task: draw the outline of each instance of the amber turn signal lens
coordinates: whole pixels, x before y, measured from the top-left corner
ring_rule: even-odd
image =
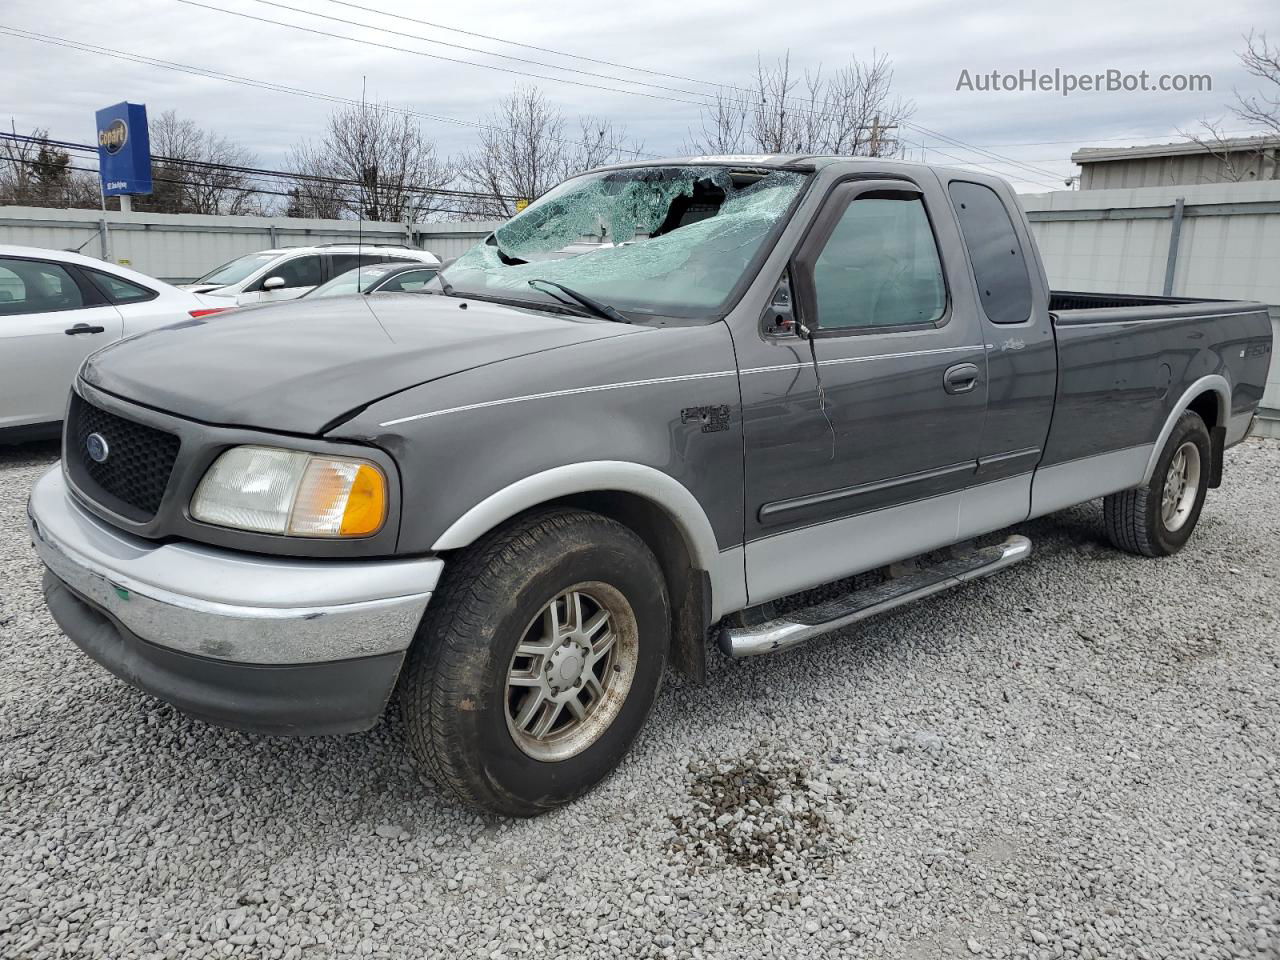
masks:
[[[368,464],[362,464],[353,480],[347,498],[340,529],[341,536],[359,536],[371,534],[380,529],[386,518],[386,483],[380,471]]]

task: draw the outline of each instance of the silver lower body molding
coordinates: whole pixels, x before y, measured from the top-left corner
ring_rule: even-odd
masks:
[[[1025,537],[1014,535],[998,545],[980,549],[967,556],[954,558],[919,571],[843,597],[791,612],[787,615],[758,625],[722,628],[719,638],[720,649],[728,656],[738,658],[778,652],[817,637],[972,580],[983,578],[1028,557],[1031,552],[1031,541]]]

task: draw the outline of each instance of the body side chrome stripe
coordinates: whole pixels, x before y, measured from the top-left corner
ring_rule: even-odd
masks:
[[[985,349],[983,344],[937,348],[872,355],[863,357],[836,358],[819,361],[819,366],[832,366],[841,364],[871,362],[873,361],[960,352],[981,351]],[[812,363],[808,361],[797,361],[799,362],[743,369],[740,374],[747,375],[812,367]]]
[[[397,418],[379,423],[383,428],[406,423],[451,414],[527,401],[547,399],[619,389],[725,377],[796,369],[812,365],[804,361],[786,364],[746,369],[740,371],[728,370],[630,381],[558,390],[469,404]],[[864,357],[840,358],[819,361],[820,366],[863,362],[984,349],[982,344],[969,346],[940,348],[884,354]]]
[[[1112,326],[1120,324],[1147,324],[1210,319],[1238,316],[1245,316],[1256,313],[1266,313],[1265,308],[1254,308],[1211,314],[1194,314],[1144,318],[1125,318],[1090,320],[1079,320],[1067,319],[1060,322],[1056,320],[1054,325],[1069,328],[1091,326]],[[1102,310],[1117,309],[1115,308],[1092,308]]]
[[[468,411],[527,401],[553,398],[633,387],[664,384],[678,382],[718,378],[735,375],[738,371],[732,370],[682,375],[566,389],[475,403],[393,419],[379,424],[384,428],[408,422],[431,418],[448,414]]]

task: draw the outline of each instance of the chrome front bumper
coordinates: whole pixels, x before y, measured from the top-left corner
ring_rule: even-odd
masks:
[[[188,543],[159,544],[119,531],[86,512],[71,498],[58,465],[36,483],[27,506],[33,546],[50,572],[80,598],[142,641],[176,652],[214,660],[256,665],[317,664],[405,652],[410,644],[444,565],[439,559],[334,561],[265,557]]]

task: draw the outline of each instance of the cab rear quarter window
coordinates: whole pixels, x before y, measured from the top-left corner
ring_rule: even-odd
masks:
[[[961,230],[972,264],[980,300],[988,319],[997,324],[1019,323],[1028,320],[1032,310],[1032,289],[1025,256],[1007,208],[996,192],[987,186],[967,181],[951,181],[948,188]]]

